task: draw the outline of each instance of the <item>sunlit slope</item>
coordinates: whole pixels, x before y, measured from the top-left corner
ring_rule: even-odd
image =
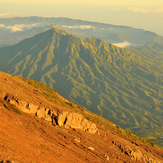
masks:
[[[162,36],[159,36],[155,37],[155,38],[152,43],[142,46],[130,47],[128,49],[133,51],[134,52],[138,55],[141,55],[147,57],[153,62],[156,62],[157,60],[157,65],[160,65],[160,71],[163,71],[163,38]]]
[[[129,128],[135,133],[148,139],[161,138],[163,133],[162,128],[163,120],[162,116],[163,100],[163,80],[162,73],[160,70],[161,64],[159,60],[144,58],[142,54],[137,55],[128,50],[119,48],[99,39],[89,38],[82,40],[72,35],[68,34],[64,31],[53,28],[45,32],[25,40],[14,46],[0,49],[0,70],[13,74],[37,80],[57,90],[62,95],[70,100],[86,107],[90,110],[98,114],[102,113],[103,117],[105,117],[123,128]]]

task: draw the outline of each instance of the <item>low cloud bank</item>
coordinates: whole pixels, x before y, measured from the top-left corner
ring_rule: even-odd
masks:
[[[126,42],[118,43],[112,43],[112,44],[121,48],[124,48],[130,46],[132,44],[130,42],[124,41]]]
[[[5,30],[10,30],[12,32],[25,31],[23,30],[31,29],[31,28],[40,26],[40,24],[28,24],[30,25],[22,24],[16,24],[11,26],[7,26],[4,24],[0,24],[0,28],[7,29]]]
[[[17,13],[15,12],[9,12],[5,13],[0,13],[0,17],[4,17],[2,18],[8,17],[12,17],[17,15]]]
[[[95,27],[90,25],[86,25],[72,26],[63,25],[60,27],[71,29],[84,29],[82,30],[87,29],[94,29]]]
[[[163,8],[140,8],[136,7],[138,8],[128,8],[128,10],[134,13],[144,13],[142,14],[151,13],[163,13]]]

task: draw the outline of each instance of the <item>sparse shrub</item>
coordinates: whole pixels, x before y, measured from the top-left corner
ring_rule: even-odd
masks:
[[[130,130],[126,130],[126,134],[127,133],[129,137],[130,135],[131,137],[132,133]]]
[[[18,114],[22,114],[20,110],[15,106],[11,104],[8,102],[7,101],[4,105],[4,107],[8,110],[10,110]]]
[[[67,104],[72,107],[73,107],[73,104],[69,102],[64,102]]]
[[[156,145],[152,142],[148,140],[146,141],[153,147]]]
[[[46,131],[42,128],[40,127],[39,129],[44,133],[46,133]]]
[[[99,116],[102,117],[102,113],[101,112]]]
[[[120,129],[120,126],[118,125],[115,127],[118,129]]]

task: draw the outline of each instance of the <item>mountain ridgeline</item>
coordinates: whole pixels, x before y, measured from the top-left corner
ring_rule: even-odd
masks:
[[[83,40],[56,28],[53,28],[45,32],[24,40],[13,46],[0,48],[0,70],[12,74],[36,80],[51,87],[58,91],[61,95],[78,104],[86,107],[93,112],[99,114],[124,128],[131,130],[136,134],[150,140],[152,140],[161,146],[161,138],[163,133],[162,129],[163,119],[162,121],[163,93],[163,78],[162,71],[160,71],[161,65],[161,60],[153,60],[141,54],[138,55],[130,50],[119,48],[102,40],[90,37]]]
[[[151,43],[158,35],[152,32],[134,28],[126,26],[121,26],[109,24],[95,22],[91,22],[82,20],[66,18],[62,17],[50,17],[52,18],[46,17],[39,17],[33,16],[31,17],[20,17],[4,18],[0,18],[0,23],[2,27],[0,29],[0,46],[4,46],[13,45],[19,42],[24,39],[35,35],[46,30],[46,28],[55,25],[57,25],[63,28],[72,32],[79,37],[83,38],[90,37],[94,37],[99,38],[106,41],[110,43],[127,43],[126,47],[127,46],[130,45],[134,46],[139,45],[143,45]],[[18,27],[16,31],[14,27]]]

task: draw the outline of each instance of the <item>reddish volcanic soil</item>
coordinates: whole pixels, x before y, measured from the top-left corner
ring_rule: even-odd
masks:
[[[90,133],[80,129],[68,129],[64,127],[60,127],[57,125],[53,125],[49,122],[37,117],[32,114],[28,114],[23,112],[19,113],[16,113],[10,110],[7,110],[4,106],[5,101],[1,97],[0,102],[0,161],[5,160],[12,160],[16,163],[53,163],[72,162],[77,163],[82,162],[99,163],[103,162],[118,163],[124,162],[128,163],[137,162],[145,162],[149,161],[163,162],[163,151],[159,148],[148,146],[144,144],[135,142],[106,129],[104,127],[97,125],[98,133],[94,134],[90,134]],[[0,72],[0,93],[4,91],[15,96],[19,99],[35,102],[36,104],[41,103],[45,106],[54,107],[63,110],[70,109],[58,103],[54,103],[50,102],[44,97],[39,92],[38,94],[34,93],[35,88],[17,78],[7,74]]]

